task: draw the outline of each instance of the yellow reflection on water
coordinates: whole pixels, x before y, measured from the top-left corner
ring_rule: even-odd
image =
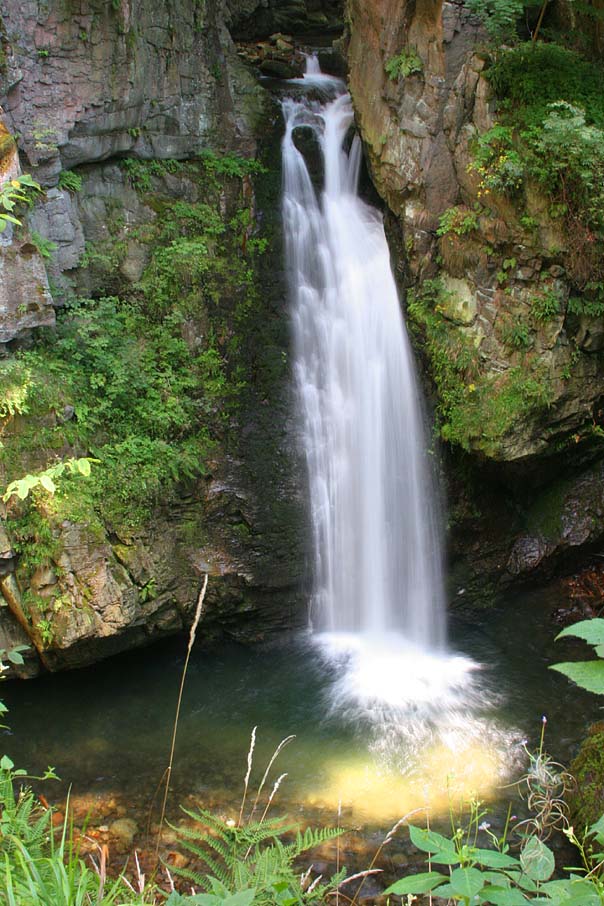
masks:
[[[421,763],[406,773],[382,769],[366,760],[328,765],[326,785],[308,796],[307,805],[320,806],[336,813],[340,804],[347,818],[364,823],[393,822],[416,809],[429,809],[432,816],[447,814],[452,806],[476,797],[485,802],[495,797],[503,782],[502,753],[490,744],[473,741],[457,750],[442,742],[437,742],[422,753]]]

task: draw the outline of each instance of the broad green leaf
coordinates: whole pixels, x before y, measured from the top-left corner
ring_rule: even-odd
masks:
[[[14,768],[14,764],[10,758],[5,754],[0,760],[0,770],[10,771]]]
[[[604,844],[604,814],[589,829],[590,834],[595,835],[597,841]]]
[[[459,901],[460,896],[453,887],[450,883],[446,883],[430,892],[440,898],[454,898]]]
[[[22,656],[17,650],[12,650],[8,652],[7,657],[10,662],[15,665],[21,665],[25,662]]]
[[[485,883],[491,885],[498,887],[510,887],[511,882],[507,875],[502,872],[487,870],[482,872]]]
[[[551,665],[550,669],[555,670],[565,675],[579,686],[587,690],[596,694],[604,694],[604,660],[596,661],[572,662],[565,662]]]
[[[529,892],[533,892],[537,890],[537,887],[534,880],[533,880],[527,875],[520,871],[510,870],[505,870],[505,873],[516,885]]]
[[[26,499],[29,493],[30,487],[25,480],[20,480],[16,482],[16,492],[19,499]]]
[[[591,619],[583,620],[565,628],[556,636],[556,640],[561,638],[570,636],[582,639],[592,645],[604,645],[604,618],[593,618]]]
[[[46,474],[42,474],[40,477],[40,483],[44,489],[48,491],[49,493],[54,494],[56,490],[56,486],[54,482],[50,476]]]
[[[436,852],[431,855],[431,861],[437,864],[448,865],[455,865],[460,863],[460,858],[458,853],[453,849]]]
[[[255,888],[251,888],[242,890],[223,900],[223,906],[251,906],[252,903],[255,897],[256,892]]]
[[[447,877],[437,872],[424,872],[401,879],[393,884],[383,892],[385,895],[394,894],[401,896],[408,894],[419,894],[429,892],[443,882],[447,881]]]
[[[511,856],[500,852],[496,850],[479,849],[475,849],[471,857],[477,862],[484,866],[496,868],[511,868],[519,865],[518,860]]]
[[[77,466],[78,470],[82,475],[86,476],[90,476],[91,472],[91,468],[90,463],[87,459],[84,458],[77,460]]]
[[[481,895],[483,902],[491,904],[494,906],[524,906],[525,903],[530,902],[519,890],[496,885],[486,885],[481,891]]]
[[[520,858],[522,869],[529,878],[535,881],[548,881],[555,869],[555,861],[552,851],[541,841],[535,836],[530,836],[524,843],[521,851]]]
[[[459,895],[470,899],[480,892],[484,885],[484,879],[481,871],[475,868],[463,868],[459,867],[453,871],[450,878],[450,884],[454,891]]]
[[[431,830],[410,825],[409,829],[411,841],[419,849],[431,853],[437,853],[450,851],[455,853],[455,847],[453,841],[436,832]]]

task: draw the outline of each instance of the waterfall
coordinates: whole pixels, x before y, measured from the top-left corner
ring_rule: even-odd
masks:
[[[308,469],[314,550],[315,583],[312,613],[313,627],[328,632],[380,635],[398,631],[410,642],[428,649],[442,648],[445,636],[441,549],[434,491],[426,458],[427,444],[412,354],[401,313],[381,216],[359,197],[357,188],[361,151],[357,135],[346,152],[345,144],[353,119],[350,95],[343,93],[323,103],[306,99],[284,101],[286,128],[283,144],[284,193],[283,206],[294,325],[296,383],[303,417],[303,439]],[[318,197],[304,158],[294,143],[294,132],[301,128],[311,129],[319,142],[324,166],[324,188]],[[311,83],[319,76],[313,61],[306,76]],[[341,82],[322,76],[338,89]]]

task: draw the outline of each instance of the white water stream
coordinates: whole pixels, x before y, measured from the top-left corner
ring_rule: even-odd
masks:
[[[316,575],[313,621],[317,630],[378,635],[400,632],[410,643],[434,650],[442,648],[445,638],[440,537],[433,490],[426,458],[427,445],[412,356],[402,317],[380,213],[363,202],[357,192],[361,142],[355,136],[349,154],[342,149],[353,117],[349,94],[322,105],[304,100],[285,102],[286,132],[283,146],[284,174],[284,208],[293,299],[296,351],[295,371],[304,420],[304,442],[309,474]],[[301,126],[311,127],[320,141],[326,178],[321,199],[317,198],[303,157],[293,142],[293,132]]]

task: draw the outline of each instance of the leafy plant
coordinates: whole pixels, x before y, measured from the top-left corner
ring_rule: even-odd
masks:
[[[492,192],[513,194],[518,192],[524,183],[525,175],[525,166],[522,158],[514,143],[514,135],[512,127],[497,124],[477,138],[473,150],[473,158],[467,170],[477,172],[479,179],[478,198],[484,198]]]
[[[476,213],[456,206],[448,209],[441,215],[437,232],[438,237],[453,233],[458,236],[464,236],[472,232],[478,228],[478,217]]]
[[[31,204],[32,194],[41,191],[39,184],[28,174],[23,174],[0,185],[0,234],[4,231],[9,223],[19,226],[21,222],[20,218],[16,216],[15,212],[19,204]]]
[[[57,247],[56,243],[42,236],[37,231],[31,231],[30,238],[33,245],[34,245],[41,257],[47,260],[51,259],[54,251],[56,251]]]
[[[516,350],[528,349],[534,344],[529,325],[520,321],[507,321],[503,329],[502,336],[504,344],[509,347]]]
[[[554,291],[550,289],[544,289],[531,298],[531,311],[536,320],[542,323],[550,320],[556,317],[560,312],[560,300]]]
[[[1,498],[6,504],[13,496],[23,501],[36,489],[40,488],[52,495],[57,489],[56,481],[66,473],[87,476],[91,475],[91,463],[97,461],[89,458],[71,459],[59,462],[43,471],[33,474],[29,474],[10,483]]]
[[[273,906],[279,904],[323,903],[327,890],[333,890],[343,878],[343,872],[326,883],[310,883],[310,876],[304,879],[294,867],[295,860],[304,853],[340,835],[341,829],[323,828],[317,831],[308,829],[303,833],[297,832],[291,844],[284,842],[284,837],[293,830],[291,826],[284,826],[282,819],[264,817],[241,826],[218,817],[203,808],[195,811],[183,810],[195,823],[194,827],[176,827],[180,845],[185,851],[206,866],[207,874],[187,868],[175,869],[176,873],[207,892],[222,896],[254,891],[253,901],[256,906]]]
[[[82,189],[83,181],[82,177],[77,173],[71,170],[62,170],[59,175],[58,182],[58,187],[65,190],[75,193],[80,191]]]
[[[388,59],[385,64],[384,68],[389,78],[393,80],[397,79],[401,77],[405,78],[423,71],[423,62],[415,48],[404,49],[398,54]]]
[[[466,4],[471,11],[480,18],[485,27],[490,38],[498,43],[516,36],[516,28],[525,6],[530,5],[522,0],[466,0]]]
[[[604,313],[604,299],[597,297],[593,299],[586,297],[578,297],[574,296],[569,298],[567,309],[568,313],[581,316],[596,317],[601,317]]]
[[[558,663],[551,666],[551,668],[565,675],[582,688],[599,695],[604,695],[604,618],[593,618],[586,620],[580,621],[564,629],[557,635],[556,640],[561,638],[574,637],[584,640],[595,649],[597,660]]]

